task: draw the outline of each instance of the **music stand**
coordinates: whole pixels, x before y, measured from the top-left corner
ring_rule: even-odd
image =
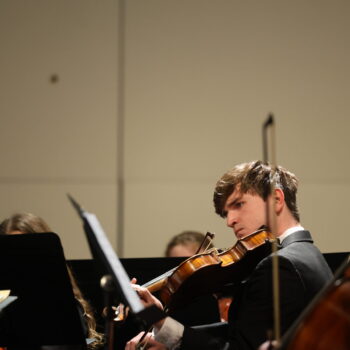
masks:
[[[126,305],[130,307],[131,311],[145,323],[145,327],[148,327],[159,320],[165,317],[165,313],[154,305],[145,308],[141,302],[136,292],[130,287],[130,279],[110,243],[99,221],[95,215],[84,210],[75,200],[71,195],[67,195],[73,206],[82,220],[84,229],[91,252],[95,261],[104,266],[105,269],[109,274],[115,288],[114,290],[110,283],[106,284],[104,289],[106,293],[114,294],[116,292],[120,294],[122,302]],[[109,325],[107,332],[112,331],[113,327]],[[110,310],[110,305],[106,305],[107,309]],[[109,341],[109,336],[107,333],[107,341]],[[113,334],[110,341],[113,342]]]
[[[0,289],[10,289],[12,295],[19,298],[2,310],[0,320],[0,346],[6,346],[10,349],[29,349],[44,345],[68,345],[75,349],[87,349],[81,321],[69,278],[63,251],[59,237],[53,233],[36,233],[34,234],[0,235]]]

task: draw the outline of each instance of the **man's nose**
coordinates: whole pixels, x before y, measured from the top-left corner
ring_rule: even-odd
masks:
[[[236,223],[236,217],[234,213],[232,212],[228,212],[227,215],[226,220],[227,226],[233,228],[233,227]]]

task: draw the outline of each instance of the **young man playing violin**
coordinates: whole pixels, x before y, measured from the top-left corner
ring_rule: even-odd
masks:
[[[314,246],[310,233],[300,225],[296,197],[298,182],[294,174],[281,167],[275,169],[259,160],[238,165],[223,175],[216,185],[214,197],[215,212],[225,219],[228,226],[232,228],[237,238],[241,239],[267,225],[267,202],[272,203],[268,216],[274,216],[274,233],[279,242],[278,259],[281,322],[280,327],[283,334],[320,289],[331,279],[332,274],[320,251]],[[256,349],[266,340],[268,331],[273,329],[272,253],[258,262],[252,273],[235,287],[234,300],[230,308],[227,335],[226,339],[215,338],[201,331],[184,326],[169,317],[154,324],[154,335],[145,336],[148,341],[147,349],[231,349],[235,350]],[[161,308],[161,303],[144,288],[133,285],[145,305],[155,304]],[[135,350],[142,333],[127,343],[126,350]],[[270,186],[272,180],[275,186]]]

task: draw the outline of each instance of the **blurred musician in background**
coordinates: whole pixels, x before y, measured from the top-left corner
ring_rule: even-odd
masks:
[[[197,253],[202,244],[205,239],[205,235],[198,231],[194,231],[188,230],[180,233],[176,235],[171,239],[167,245],[165,253],[165,257],[190,257]],[[230,305],[232,301],[232,296],[229,294],[222,293],[218,293],[214,295],[217,300],[219,312],[221,321],[226,322],[228,319],[228,310]],[[202,249],[198,253],[202,253],[206,250],[214,247],[211,242],[208,244],[204,244]]]
[[[180,233],[176,235],[171,239],[167,245],[165,252],[165,257],[188,257],[192,256],[197,253],[205,238],[204,234],[198,231],[187,230]],[[214,244],[210,243],[207,248],[212,248]],[[198,252],[203,252],[205,247]]]
[[[84,298],[71,269],[67,264],[68,273],[71,283],[74,296],[77,302],[79,313],[81,315],[83,327],[87,338],[94,339],[94,341],[87,346],[89,350],[101,349],[104,342],[104,336],[96,330],[96,323],[93,311],[88,301]],[[0,223],[0,234],[19,234],[38,233],[53,232],[46,222],[42,218],[30,213],[16,213]]]

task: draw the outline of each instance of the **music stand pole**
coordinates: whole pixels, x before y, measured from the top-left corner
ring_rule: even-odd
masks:
[[[112,307],[113,303],[113,295],[116,291],[115,285],[114,285],[112,277],[109,275],[105,275],[101,278],[100,283],[101,287],[104,293],[104,297],[106,314],[105,328],[106,336],[106,341],[105,350],[113,350],[114,344],[114,315]]]

